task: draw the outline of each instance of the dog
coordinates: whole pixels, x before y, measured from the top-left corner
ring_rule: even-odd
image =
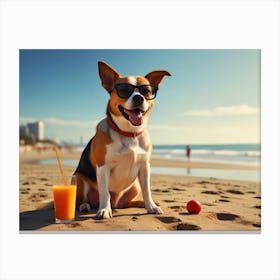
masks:
[[[99,209],[96,215],[98,219],[106,219],[112,217],[112,209],[130,207],[145,207],[148,213],[159,214],[163,213],[160,207],[156,205],[152,198],[150,186],[150,163],[152,146],[146,126],[152,109],[159,85],[165,76],[172,76],[168,71],[155,71],[151,72],[145,76],[127,76],[123,77],[114,69],[103,61],[98,61],[98,70],[102,85],[110,95],[106,113],[107,117],[99,122],[96,128],[96,133],[87,145],[83,151],[78,165],[74,173],[76,177],[77,191],[77,196],[76,205],[80,212],[88,212],[93,208]],[[134,200],[142,190],[143,200]]]

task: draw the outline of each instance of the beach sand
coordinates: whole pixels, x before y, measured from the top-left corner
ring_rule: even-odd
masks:
[[[151,186],[153,198],[165,212],[161,215],[148,214],[144,208],[130,208],[113,210],[113,219],[97,220],[95,216],[97,212],[96,208],[86,215],[77,213],[75,221],[70,224],[55,224],[51,176],[60,174],[57,165],[46,165],[40,164],[36,161],[55,157],[53,151],[26,151],[20,153],[19,195],[20,227],[21,231],[74,231],[102,231],[106,232],[125,231],[168,231],[172,232],[185,231],[240,231],[261,232],[261,190],[260,183],[247,181],[229,180],[183,176],[151,175]],[[178,167],[193,168],[244,169],[245,166],[221,165],[164,160],[156,159],[151,162],[152,166]],[[202,211],[197,215],[187,213],[186,204],[190,199],[198,199],[202,205]],[[60,154],[62,159],[79,159],[80,153],[63,149]],[[76,167],[63,166],[65,175],[72,175]]]

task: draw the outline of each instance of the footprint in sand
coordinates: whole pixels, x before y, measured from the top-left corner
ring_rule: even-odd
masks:
[[[197,182],[197,184],[208,184],[217,185],[221,183],[207,181],[199,181],[201,182]]]
[[[208,191],[203,191],[200,193],[206,194],[217,195],[221,194],[220,193],[216,191],[212,191],[210,190]]]
[[[234,219],[241,217],[239,216],[234,214],[228,213],[217,213],[216,215],[218,220],[227,221],[231,221],[236,220]]]
[[[174,205],[176,206],[170,206],[168,207],[176,212],[178,212],[183,210],[186,208],[184,206],[180,206]]]
[[[41,181],[48,181],[48,178],[40,178]]]
[[[166,193],[171,192],[169,190],[165,189],[161,190],[163,189],[156,189],[152,191],[155,192],[161,192]]]
[[[244,193],[240,191],[233,189],[230,189],[228,190],[225,191],[232,194],[244,195]]]
[[[185,189],[176,187],[172,188],[170,188],[171,190],[178,191],[185,191]]]
[[[20,190],[21,192],[19,193],[24,194],[30,194],[29,190],[30,192],[30,188],[20,188]]]
[[[43,194],[33,193],[35,194],[30,195],[29,198],[32,202],[37,202],[41,201],[41,197],[42,199],[41,195]],[[47,195],[46,196],[47,198]]]
[[[253,223],[255,224],[251,224],[255,227],[261,228],[261,224],[257,223]]]
[[[169,203],[175,202],[175,200],[171,200],[167,199],[168,200],[163,200],[164,202]]]
[[[27,182],[23,182],[22,185],[33,185],[37,183],[34,181],[25,181]]]
[[[230,200],[224,199],[219,199],[220,202],[230,202]]]
[[[179,219],[175,217],[169,216],[165,216],[167,217],[155,217],[162,222],[167,224],[177,222],[181,222],[181,219]]]
[[[21,191],[30,191],[32,189],[28,188],[20,188]]]
[[[29,194],[29,191],[21,191],[21,194]]]
[[[193,224],[183,223],[179,223],[176,227],[175,229],[178,230],[200,230],[202,229],[198,226]]]
[[[240,216],[230,213],[213,213],[209,215],[206,217],[212,220],[217,220],[215,219],[222,221],[233,221],[238,218],[240,218]]]

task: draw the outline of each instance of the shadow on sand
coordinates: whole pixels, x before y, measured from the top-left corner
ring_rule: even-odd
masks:
[[[21,212],[19,215],[19,230],[22,231],[38,230],[42,228],[50,225],[55,223],[55,217],[54,206],[53,201],[45,206],[39,209],[29,211]],[[96,218],[97,209],[91,209],[89,213],[79,213],[77,210],[75,217],[75,221],[77,222],[87,220],[89,219],[98,220],[97,216]],[[126,216],[139,216],[142,214],[129,215],[122,214],[118,214],[113,216],[115,217]],[[112,210],[116,213],[118,211]],[[102,221],[101,219],[100,222]]]
[[[55,220],[54,213],[54,208],[53,203],[50,203],[50,204],[40,209],[30,211],[26,211],[19,214],[19,229],[22,230],[36,230],[54,223],[54,218]]]

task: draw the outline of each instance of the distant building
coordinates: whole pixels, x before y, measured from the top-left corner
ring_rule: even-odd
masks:
[[[20,128],[20,139],[26,140],[27,139],[33,139],[33,141],[43,140],[44,138],[44,123],[41,121],[36,121],[38,122],[28,123],[25,125],[21,125]]]
[[[31,123],[27,123],[26,127],[27,127],[28,132],[28,136],[33,137],[37,140],[43,140],[44,138],[44,123],[41,121],[36,121],[38,122]]]
[[[20,135],[23,139],[24,138],[29,136],[29,131],[27,126],[26,125],[22,125],[21,127],[20,125]]]

